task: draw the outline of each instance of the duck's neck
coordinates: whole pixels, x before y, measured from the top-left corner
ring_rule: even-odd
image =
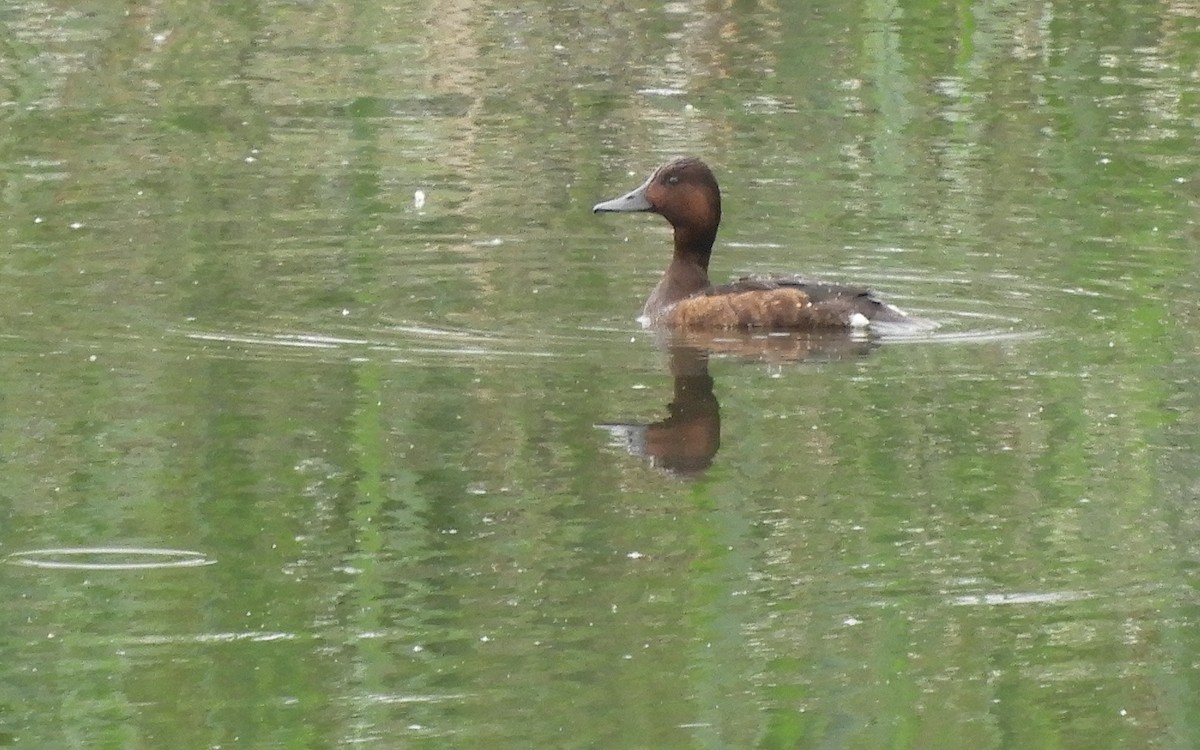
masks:
[[[672,266],[679,264],[688,264],[698,266],[705,275],[707,282],[707,268],[715,240],[717,226],[674,226],[674,248]]]
[[[672,260],[645,303],[642,315],[652,319],[680,300],[709,289],[712,285],[706,272],[716,231],[698,232],[689,232],[685,229],[677,227],[675,231],[675,248]]]

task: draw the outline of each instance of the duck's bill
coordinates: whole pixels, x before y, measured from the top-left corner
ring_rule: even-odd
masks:
[[[647,182],[630,192],[622,196],[596,204],[593,208],[593,213],[606,212],[641,212],[653,210],[651,205],[646,196],[646,191],[650,183],[649,179]]]

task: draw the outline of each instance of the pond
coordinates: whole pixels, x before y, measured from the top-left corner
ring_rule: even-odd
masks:
[[[495,3],[490,0],[132,5],[19,1],[6,5],[0,207],[5,217],[0,342],[2,468],[0,491],[0,746],[42,747],[1179,748],[1200,745],[1200,598],[1200,341],[1195,331],[1200,249],[1200,9],[1193,3]],[[636,187],[657,164],[682,153],[705,157],[722,185],[725,213],[710,271],[716,279],[786,271],[866,284],[938,329],[892,334],[669,337],[642,329],[635,318],[670,254],[669,225],[653,214],[591,215],[591,205]]]

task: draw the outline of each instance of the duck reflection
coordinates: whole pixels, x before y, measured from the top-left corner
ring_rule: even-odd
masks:
[[[608,431],[616,444],[621,445],[631,454],[648,458],[652,466],[681,477],[698,476],[710,466],[720,444],[720,422],[719,405],[713,389],[714,382],[708,371],[709,352],[702,348],[673,344],[668,350],[668,368],[673,378],[673,399],[667,406],[668,418],[650,424],[634,423],[603,423],[596,426]]]
[[[825,361],[865,356],[877,345],[872,339],[838,333],[819,334],[803,333],[756,335],[724,332],[714,333],[663,334],[659,341],[667,356],[667,368],[673,380],[673,396],[667,407],[668,417],[653,423],[613,422],[596,424],[610,434],[613,443],[633,455],[646,458],[655,468],[682,479],[698,478],[711,466],[721,443],[720,405],[714,391],[714,381],[708,370],[710,356],[717,355],[770,363],[794,363],[806,361]]]

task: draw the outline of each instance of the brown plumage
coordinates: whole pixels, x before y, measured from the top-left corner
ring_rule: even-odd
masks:
[[[674,328],[697,330],[720,328],[733,329],[763,328],[768,329],[791,329],[842,326],[838,314],[825,307],[816,307],[805,293],[795,288],[781,288],[767,291],[749,291],[710,295],[700,294],[680,300],[662,313],[660,322]]]
[[[725,285],[713,286],[706,273],[721,216],[721,195],[715,178],[706,163],[696,158],[681,158],[659,167],[641,186],[621,197],[597,204],[593,212],[655,212],[667,219],[674,229],[674,251],[672,260],[643,307],[643,321],[650,326],[686,330],[737,329],[794,330],[861,328],[873,321],[900,323],[915,322],[900,310],[879,300],[868,289],[813,281],[794,276],[747,277]]]

